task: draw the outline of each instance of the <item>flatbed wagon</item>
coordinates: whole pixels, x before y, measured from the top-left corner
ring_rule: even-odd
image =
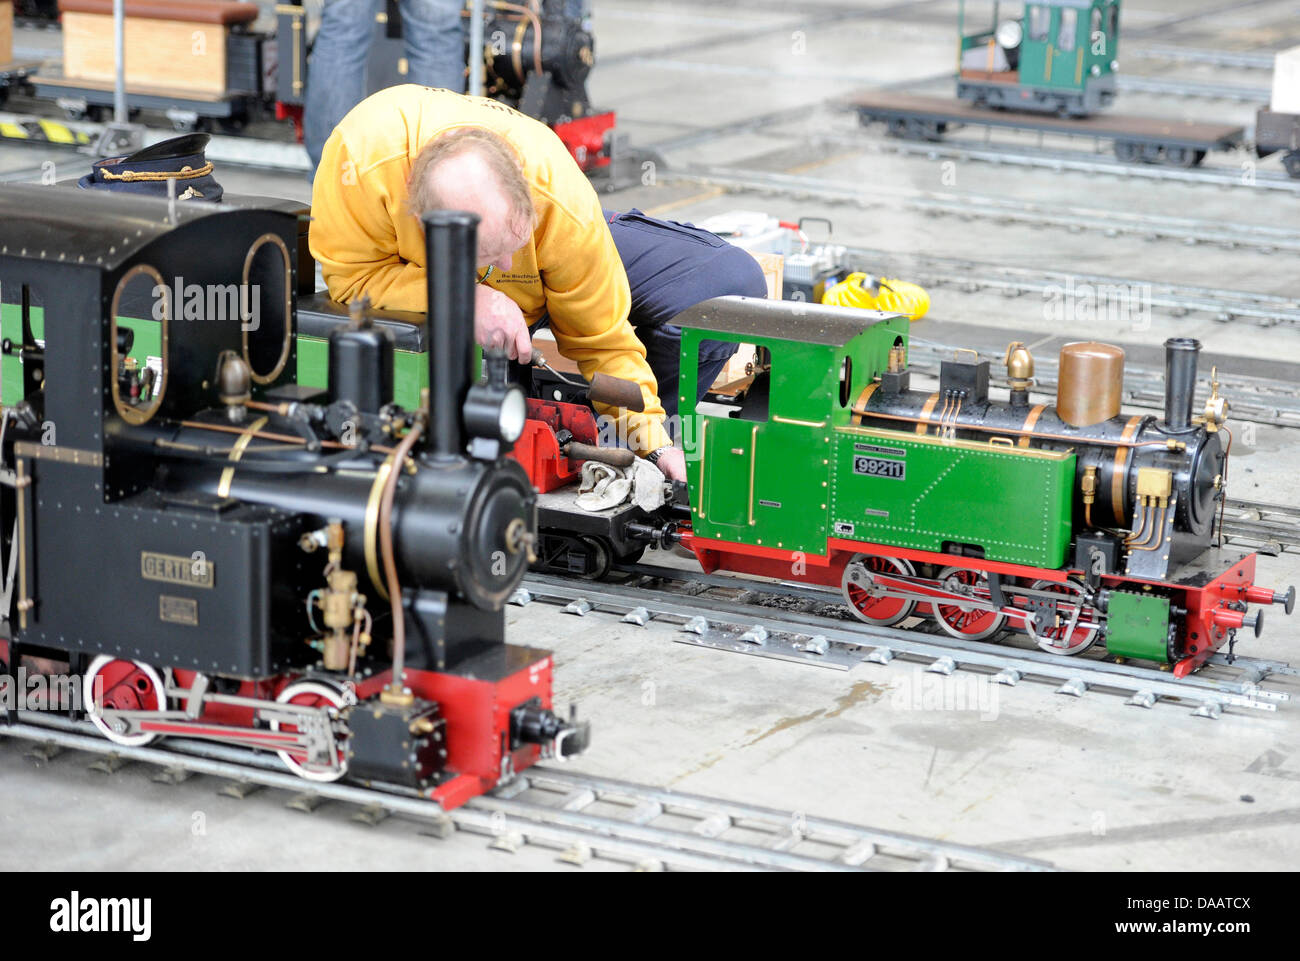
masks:
[[[853,95],[848,101],[864,125],[883,122],[891,134],[908,139],[938,140],[951,130],[965,126],[999,127],[1047,133],[1090,136],[1113,142],[1115,155],[1125,162],[1151,162],[1187,167],[1198,165],[1210,151],[1232,150],[1244,144],[1246,132],[1242,125],[1096,113],[1088,117],[1064,117],[1046,114],[1022,113],[977,106],[955,99],[881,91],[868,91]]]

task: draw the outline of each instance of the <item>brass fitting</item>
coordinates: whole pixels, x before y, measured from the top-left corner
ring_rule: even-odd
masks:
[[[536,561],[535,546],[535,535],[527,530],[527,526],[521,518],[515,518],[508,524],[504,535],[505,545],[510,554],[517,555],[522,552],[526,552],[528,563],[532,564]]]
[[[225,350],[218,356],[215,379],[220,402],[229,407],[239,407],[251,400],[252,370],[247,361],[233,350]]]
[[[1026,390],[1031,386],[1035,368],[1033,356],[1023,342],[1013,342],[1008,345],[1004,359],[1004,364],[1007,369],[1010,386],[1012,390]]]
[[[329,587],[322,597],[323,621],[328,628],[344,628],[352,626],[354,602],[357,584],[357,576],[355,572],[340,569],[331,572],[327,580]]]
[[[344,528],[341,520],[333,519],[328,522],[326,533],[329,562],[337,565],[341,562],[344,543]]]
[[[1081,483],[1081,489],[1083,497],[1083,503],[1086,505],[1091,505],[1095,502],[1098,485],[1098,468],[1095,465],[1086,467]]]
[[[410,689],[403,687],[398,681],[393,681],[381,691],[380,700],[386,704],[404,706],[412,704],[415,699]]]
[[[1192,419],[1194,424],[1202,425],[1208,433],[1217,432],[1221,425],[1225,423],[1229,408],[1229,402],[1219,394],[1219,382],[1217,376],[1217,366],[1213,366],[1211,374],[1211,392],[1201,415]]]
[[[1172,473],[1166,469],[1145,467],[1138,470],[1137,494],[1146,504],[1153,500],[1161,507],[1167,506],[1168,500],[1172,494]]]

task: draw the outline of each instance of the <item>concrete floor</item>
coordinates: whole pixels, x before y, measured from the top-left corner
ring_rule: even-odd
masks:
[[[580,619],[537,605],[509,610],[511,640],[555,648],[558,701],[576,701],[595,726],[595,741],[578,770],[1023,853],[1075,869],[1291,869],[1300,851],[1300,685],[1281,682],[1298,699],[1274,713],[1232,711],[1211,722],[1167,703],[1145,712],[1111,696],[1062,697],[1045,684],[978,688],[978,710],[914,710],[912,694],[973,693],[969,676],[939,677],[902,662],[834,671],[688,647],[670,626],[631,627],[599,612]],[[953,185],[938,160],[876,152],[880,131],[860,131],[828,102],[863,86],[896,85],[942,95],[951,61],[956,2],[651,2],[595,0],[600,63],[591,85],[597,102],[615,108],[635,143],[663,148],[668,166],[696,163],[784,171],[835,181],[1279,226],[1295,225],[1298,196],[957,163]],[[555,856],[537,850],[503,855],[469,834],[435,842],[395,819],[371,829],[349,822],[345,808],[328,804],[309,817],[284,810],[275,791],[238,801],[215,795],[213,782],[197,778],[178,787],[157,786],[131,767],[109,778],[85,770],[84,758],[65,756],[37,765],[0,740],[0,830],[8,863],[54,868],[282,868],[553,869]],[[932,253],[998,264],[1300,296],[1300,284],[1287,256],[920,215],[897,206],[865,208],[660,184],[616,194],[606,202],[691,221],[738,208],[783,217],[830,216],[836,241],[902,253]],[[1031,343],[1065,333],[1139,347],[1154,347],[1173,334],[1197,337],[1239,374],[1267,359],[1300,383],[1300,331],[1154,312],[1149,329],[1100,324],[1063,332],[1037,297],[1008,298],[941,287],[914,335],[951,342],[952,324],[976,324]],[[1131,0],[1124,6],[1125,43],[1268,51],[1300,42],[1295,0],[1246,4],[1215,0]],[[1251,445],[1237,433],[1230,494],[1268,502],[1300,504],[1300,451],[1293,431],[1259,425]],[[1251,121],[1254,105],[1134,93],[1120,97],[1123,112]],[[1120,51],[1126,73],[1266,87],[1267,71],[1225,71],[1142,58]],[[229,168],[217,172],[228,191],[307,198],[303,178]],[[1241,645],[1244,653],[1298,662],[1299,621],[1273,609],[1265,638]],[[61,179],[89,163],[69,151],[2,145],[0,176],[55,160]],[[1300,554],[1260,559],[1261,583],[1300,583]],[[793,108],[802,115],[748,131],[709,137],[709,129]],[[861,150],[818,140],[827,132],[861,138]],[[1213,156],[1212,164],[1237,168],[1244,156]]]

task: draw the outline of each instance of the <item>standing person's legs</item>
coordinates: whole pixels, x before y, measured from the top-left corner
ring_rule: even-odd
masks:
[[[310,57],[304,111],[304,144],[314,167],[318,165],[324,145],[334,128],[352,108],[366,96],[366,71],[378,0],[325,0],[320,29],[316,37]]]
[[[466,63],[465,32],[462,16],[463,0],[401,0],[402,25],[409,70],[406,78],[409,82],[427,86],[447,88],[457,93],[464,93]]]
[[[750,254],[707,231],[691,225],[655,219],[635,210],[620,215],[605,214],[631,286],[632,304],[629,318],[647,351],[647,359],[658,381],[660,399],[670,417],[678,412],[681,329],[667,323],[680,312],[712,297],[731,295],[766,297],[768,287],[761,267]],[[721,343],[702,353],[699,359],[696,400],[702,398],[737,347],[733,344]]]

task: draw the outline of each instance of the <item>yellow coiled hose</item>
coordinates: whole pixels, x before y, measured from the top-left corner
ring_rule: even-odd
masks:
[[[878,310],[905,315],[912,321],[918,320],[928,312],[930,301],[928,293],[919,285],[897,279],[885,278],[875,278],[862,272],[853,272],[846,279],[827,290],[823,297],[823,304]]]

